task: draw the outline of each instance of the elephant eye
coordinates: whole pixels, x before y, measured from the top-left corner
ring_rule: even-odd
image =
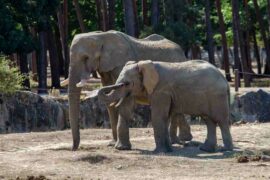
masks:
[[[125,87],[126,86],[130,85],[130,82],[124,82]]]

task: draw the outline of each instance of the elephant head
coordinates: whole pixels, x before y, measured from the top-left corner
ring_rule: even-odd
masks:
[[[150,95],[153,93],[154,89],[158,83],[159,79],[159,75],[152,61],[150,59],[145,61],[141,61],[137,63],[133,61],[129,61],[124,67],[119,76],[115,84],[115,85],[105,87],[101,89],[98,94],[99,100],[104,103],[116,106],[116,107],[120,105],[124,98],[128,96],[140,97]]]
[[[70,49],[70,59],[69,74],[69,78],[61,83],[62,86],[68,84],[69,110],[69,115],[70,125],[72,130],[73,142],[73,150],[76,150],[78,147],[80,142],[79,123],[79,116],[80,108],[79,110],[80,95],[81,89],[85,84],[89,82],[90,75],[93,71],[97,71],[102,73],[112,71],[114,68],[125,65],[126,59],[121,57],[128,57],[125,42],[114,32],[91,32],[93,33],[88,33],[76,35],[73,40]],[[121,59],[119,60],[114,60],[115,56]],[[108,84],[114,82],[105,82]]]

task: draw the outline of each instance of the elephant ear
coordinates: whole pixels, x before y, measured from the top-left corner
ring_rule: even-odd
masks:
[[[139,71],[142,73],[143,77],[143,84],[148,94],[152,94],[159,80],[159,75],[152,61],[150,60],[146,60],[144,61],[139,61],[138,63]]]

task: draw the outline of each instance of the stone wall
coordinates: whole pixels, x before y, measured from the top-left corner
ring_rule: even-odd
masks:
[[[9,96],[0,95],[0,133],[17,132],[43,131],[56,130],[61,130],[69,128],[68,109],[68,100],[61,98],[56,98],[45,96],[44,97],[34,93],[26,91],[21,91]],[[233,122],[240,121],[253,122],[257,121],[262,122],[270,122],[270,95],[267,91],[259,90],[255,92],[249,92],[242,95],[236,95],[232,97],[231,114]],[[103,128],[109,128],[110,126],[108,115],[106,107],[98,102],[98,99],[96,95],[81,101],[80,106],[81,111],[80,114],[80,124],[81,128],[94,128],[98,127]],[[133,120],[130,124],[131,127],[147,127],[150,117],[150,108],[147,106],[137,106]]]

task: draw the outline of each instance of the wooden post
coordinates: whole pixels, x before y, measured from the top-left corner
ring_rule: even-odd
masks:
[[[239,70],[237,69],[235,69],[235,92],[238,92],[239,86]]]

